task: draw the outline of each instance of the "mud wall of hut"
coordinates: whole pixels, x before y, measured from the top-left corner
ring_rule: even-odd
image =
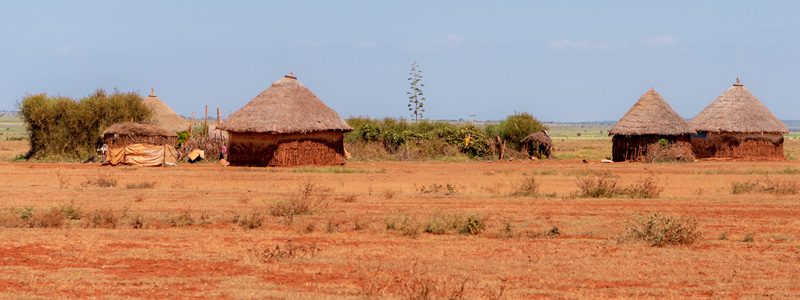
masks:
[[[781,159],[785,158],[783,152],[783,146],[784,138],[782,134],[734,133],[699,133],[691,137],[692,150],[697,158],[777,158]]]
[[[626,161],[643,161],[647,153],[647,149],[649,145],[658,144],[659,140],[664,139],[673,144],[681,144],[688,148],[690,147],[690,137],[687,135],[674,136],[654,135],[638,135],[634,136],[614,135],[612,138],[612,159],[617,162]]]
[[[228,160],[232,165],[247,166],[285,166],[308,165],[341,165],[345,163],[343,136],[342,132],[313,132],[304,134],[272,134],[250,133],[230,133]]]

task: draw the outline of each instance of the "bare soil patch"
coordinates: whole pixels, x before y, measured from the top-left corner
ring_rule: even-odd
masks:
[[[0,298],[54,298],[215,299],[296,298],[332,299],[407,298],[423,295],[425,288],[434,299],[460,295],[470,299],[594,298],[799,298],[800,288],[800,195],[731,194],[731,182],[764,179],[800,182],[800,164],[795,161],[756,162],[746,161],[707,161],[687,164],[585,163],[578,159],[506,162],[429,162],[349,163],[336,173],[322,168],[225,168],[215,165],[183,165],[173,168],[102,167],[92,164],[0,163]],[[644,242],[618,242],[624,231],[624,222],[642,211],[696,217],[700,240],[687,246],[653,247]],[[664,189],[656,198],[574,198],[579,177],[606,175],[625,187],[651,177]],[[66,219],[57,227],[24,227],[12,222],[30,210],[31,215],[67,207],[78,210],[76,219]],[[310,212],[290,215],[272,214],[276,203],[297,197],[308,182],[316,187],[310,196],[325,202]],[[424,232],[431,220],[473,216],[485,226],[479,234],[467,235],[451,229],[441,234]],[[539,185],[535,196],[511,196],[518,184],[533,175]],[[118,179],[116,187],[102,187],[85,184],[100,175]],[[155,181],[153,188],[129,189],[125,185]],[[392,220],[399,226],[405,229],[387,229]],[[115,219],[114,227],[102,219]],[[557,227],[559,235],[547,234]]]

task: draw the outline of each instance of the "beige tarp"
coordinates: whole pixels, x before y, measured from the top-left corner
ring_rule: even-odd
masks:
[[[106,154],[106,163],[113,165],[124,164],[134,166],[150,166],[177,165],[177,150],[170,145],[157,146],[140,144],[133,144],[125,147],[110,147]]]

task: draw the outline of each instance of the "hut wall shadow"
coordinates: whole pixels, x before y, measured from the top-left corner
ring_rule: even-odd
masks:
[[[643,161],[647,154],[647,150],[650,145],[658,144],[659,140],[663,139],[668,141],[671,144],[684,145],[688,149],[690,147],[690,139],[689,135],[635,135],[633,136],[617,135],[612,136],[612,158],[614,162],[631,161]]]
[[[309,165],[341,165],[345,163],[345,159],[343,139],[343,132],[315,132],[300,134],[232,133],[230,135],[228,160],[232,165],[241,166],[286,166]]]
[[[782,134],[756,133],[706,133],[704,132],[691,136],[692,151],[694,152],[697,158],[784,158],[783,153],[783,146],[784,138]]]

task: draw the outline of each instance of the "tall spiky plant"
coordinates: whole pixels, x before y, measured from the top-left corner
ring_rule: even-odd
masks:
[[[410,76],[408,79],[410,82],[410,91],[406,93],[409,95],[409,100],[408,109],[412,112],[411,117],[412,115],[417,122],[419,118],[423,117],[424,109],[424,101],[426,100],[423,96],[421,88],[425,86],[421,81],[422,78],[421,71],[416,61],[413,61],[411,68]]]

